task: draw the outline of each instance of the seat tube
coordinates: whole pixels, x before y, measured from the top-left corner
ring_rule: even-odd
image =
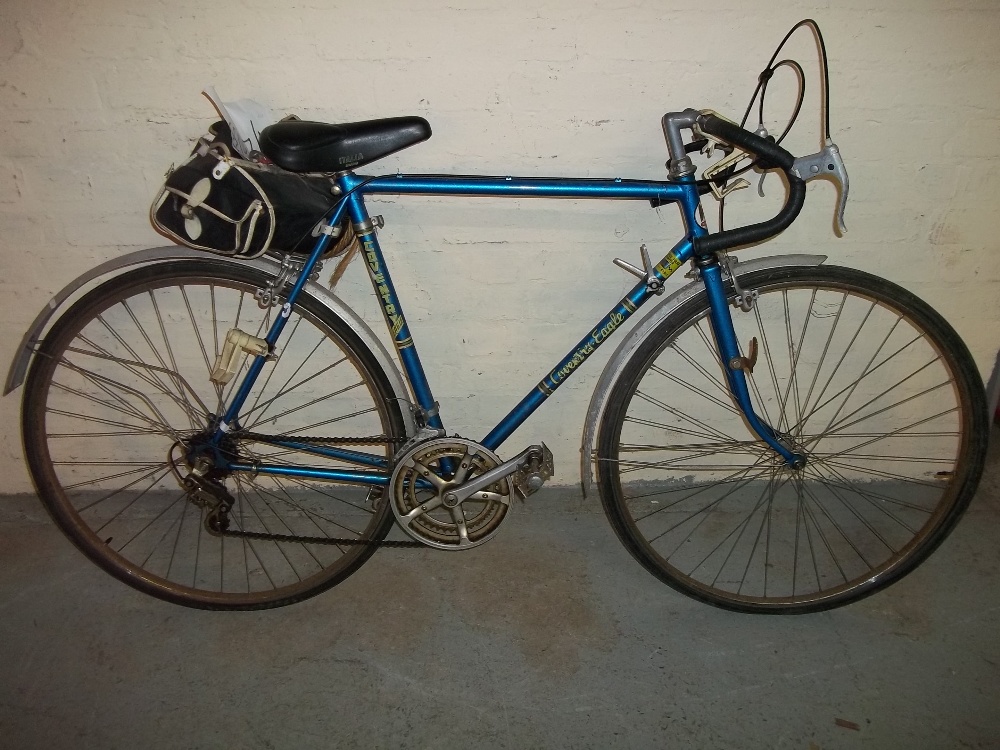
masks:
[[[407,323],[376,236],[376,225],[369,216],[362,195],[355,193],[347,196],[347,210],[360,244],[368,274],[381,307],[390,335],[397,350],[417,405],[427,414],[427,425],[437,429],[444,429],[433,396]]]

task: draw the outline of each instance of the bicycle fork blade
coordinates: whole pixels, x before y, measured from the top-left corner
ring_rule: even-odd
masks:
[[[746,357],[741,354],[718,260],[702,266],[701,271],[710,302],[710,321],[723,365],[726,369],[726,380],[731,393],[749,428],[754,433],[779,455],[790,468],[798,470],[806,466],[806,457],[792,449],[786,438],[758,417],[753,407],[746,378],[748,369],[751,373],[757,356],[755,343],[751,343],[751,357]]]

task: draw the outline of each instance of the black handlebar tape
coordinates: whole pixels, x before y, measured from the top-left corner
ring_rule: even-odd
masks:
[[[790,173],[795,159],[792,154],[774,142],[763,138],[732,123],[712,115],[701,115],[698,119],[699,125],[704,132],[715,136],[757,156],[766,168],[778,167],[785,172],[789,182],[789,196],[781,211],[771,219],[755,224],[693,239],[693,247],[696,255],[704,255],[766,240],[778,234],[790,225],[798,215],[804,203],[806,190],[804,181]]]
[[[772,141],[760,137],[730,122],[712,115],[701,115],[698,119],[699,125],[704,132],[718,137],[746,151],[753,153],[769,164],[788,172],[791,168],[795,157],[789,152]]]
[[[787,228],[797,217],[804,203],[806,192],[805,181],[788,173],[789,189],[789,197],[783,208],[776,216],[766,221],[713,234],[698,237],[693,240],[693,248],[696,255],[705,255],[739,246],[751,244],[769,239]]]

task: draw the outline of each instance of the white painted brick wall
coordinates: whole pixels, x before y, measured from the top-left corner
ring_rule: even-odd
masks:
[[[459,0],[446,4],[409,0],[339,3],[293,0],[145,3],[120,0],[5,0],[0,9],[0,294],[5,302],[0,331],[0,364],[8,364],[24,330],[46,300],[73,277],[104,259],[163,242],[148,226],[145,212],[165,169],[214,118],[200,88],[213,83],[226,98],[251,97],[304,117],[334,121],[412,114],[427,116],[436,133],[429,142],[382,161],[379,170],[662,178],[665,155],[658,119],[666,110],[708,106],[739,117],[762,66],[787,28],[806,15],[821,21],[830,51],[834,130],[852,179],[846,239],[831,236],[833,189],[815,184],[801,220],[761,254],[802,251],[827,253],[832,261],[881,273],[924,296],[956,326],[987,376],[1000,342],[1000,221],[997,210],[1000,181],[1000,8],[994,0],[775,2],[620,2]],[[622,204],[409,198],[372,205],[389,222],[381,237],[448,426],[480,438],[629,286],[629,278],[610,265],[613,256],[636,257],[641,242],[667,249],[681,228],[674,210]],[[583,413],[609,346],[513,437],[507,452],[543,437],[555,451],[558,483],[576,482]],[[19,393],[0,401],[0,461],[5,491],[27,491],[18,435]],[[816,150],[816,77],[811,77],[807,108],[787,144],[796,153]],[[763,216],[779,198],[773,177],[767,201],[755,200],[749,190],[732,203],[731,222]],[[359,266],[342,281],[344,296],[365,306],[369,321],[381,321]],[[815,71],[813,46],[805,34],[785,49]],[[778,125],[789,100],[775,91],[772,126]],[[546,299],[555,306],[551,318],[540,311]]]

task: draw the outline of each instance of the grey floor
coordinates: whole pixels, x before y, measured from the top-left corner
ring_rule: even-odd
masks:
[[[979,494],[957,531],[923,567],[889,590],[850,607],[818,615],[777,618],[732,614],[688,600],[647,575],[617,543],[595,500],[552,489],[534,495],[489,545],[464,553],[383,549],[347,583],[295,607],[259,613],[210,613],[173,606],[142,596],[98,571],[55,531],[33,497],[0,498],[0,748],[690,748],[1000,748],[1000,432],[995,430],[989,471]]]

